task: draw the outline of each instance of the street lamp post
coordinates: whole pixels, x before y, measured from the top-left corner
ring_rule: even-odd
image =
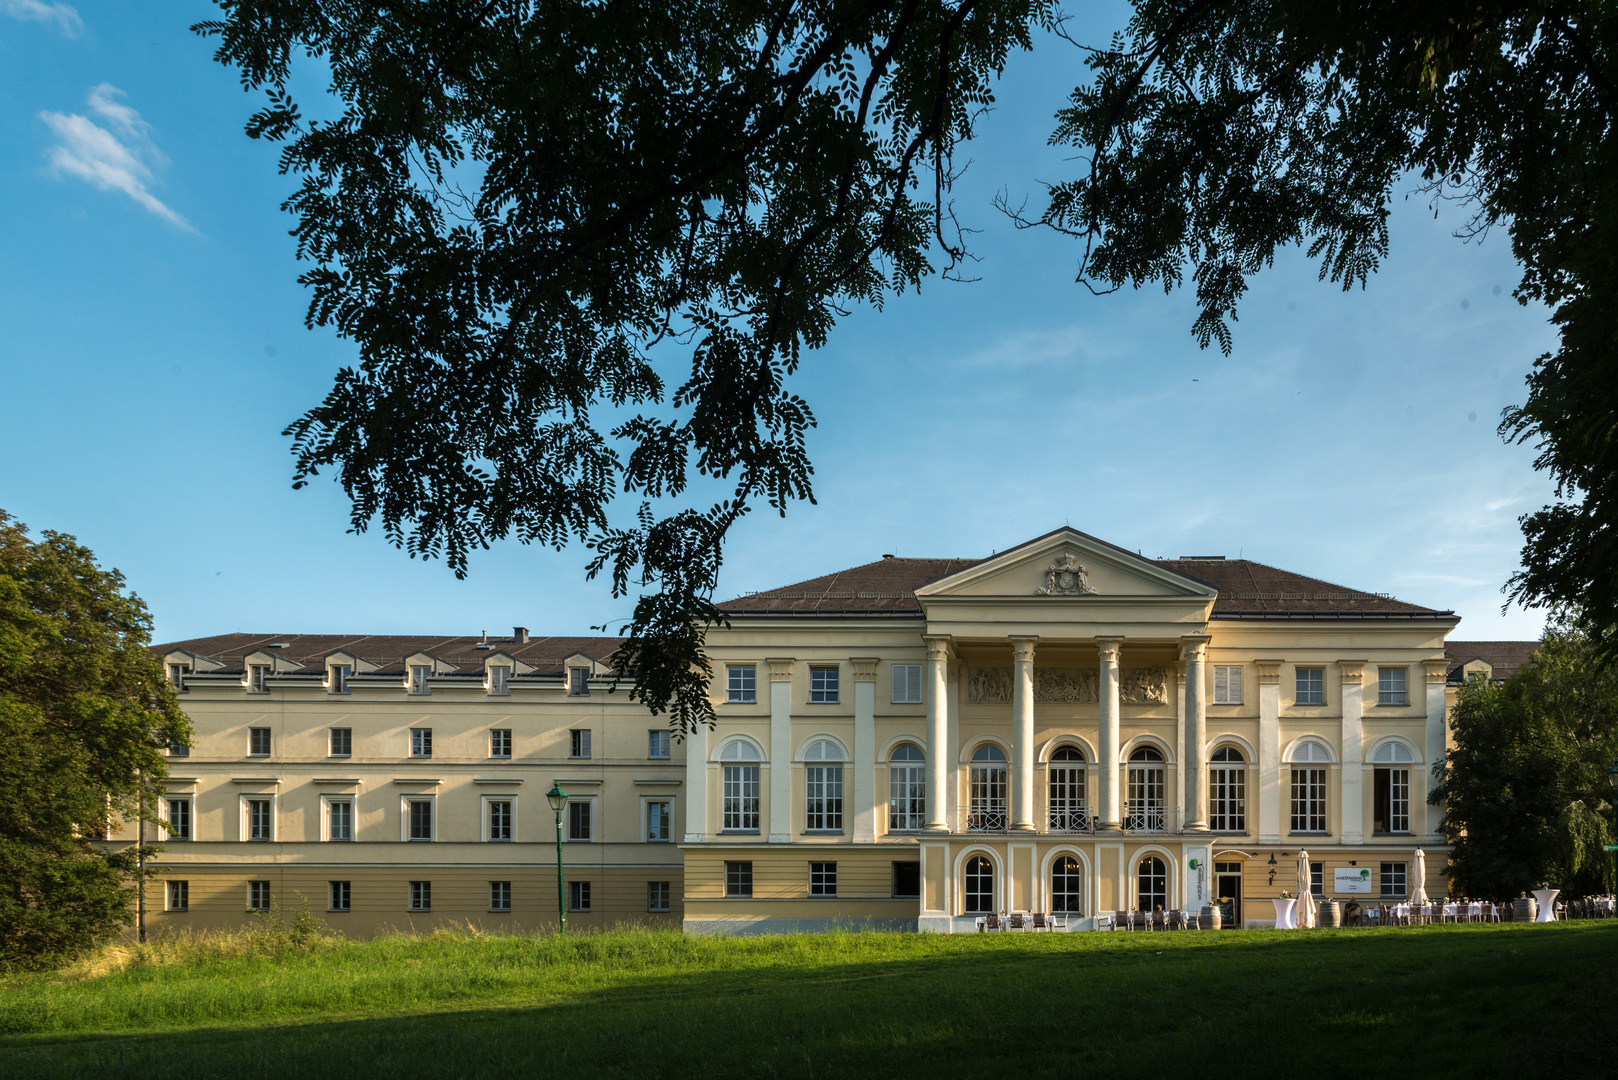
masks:
[[[556,824],[557,870],[559,933],[565,934],[565,913],[566,909],[562,849],[562,817],[569,797],[557,781],[546,795],[555,813]]]

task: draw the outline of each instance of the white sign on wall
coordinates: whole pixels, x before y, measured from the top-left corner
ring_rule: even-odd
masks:
[[[1334,894],[1371,894],[1373,890],[1372,874],[1368,868],[1334,868]]]
[[[1211,893],[1210,878],[1213,868],[1209,863],[1210,847],[1192,847],[1184,850],[1187,860],[1185,872],[1186,890],[1186,908],[1195,912],[1208,902]]]

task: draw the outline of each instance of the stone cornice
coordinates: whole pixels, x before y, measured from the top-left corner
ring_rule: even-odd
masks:
[[[767,658],[765,662],[768,666],[771,683],[782,682],[791,683],[795,662],[795,658]]]
[[[853,682],[858,683],[874,683],[877,679],[877,671],[880,660],[874,657],[854,657],[849,659],[853,670]]]
[[[1261,659],[1253,661],[1258,670],[1258,680],[1260,685],[1280,685],[1280,668],[1283,663],[1282,660]]]
[[[1446,683],[1450,662],[1445,658],[1423,660],[1427,684]]]

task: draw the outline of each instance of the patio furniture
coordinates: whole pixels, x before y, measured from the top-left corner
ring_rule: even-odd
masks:
[[[1560,892],[1558,889],[1533,890],[1533,895],[1538,902],[1539,912],[1535,922],[1547,922],[1556,921],[1555,901]]]
[[[1126,910],[1120,910],[1115,912],[1115,918],[1114,929],[1133,930],[1133,913]]]
[[[1105,912],[1097,914],[1093,923],[1094,929],[1098,931],[1102,930],[1113,931],[1117,929],[1116,920],[1114,913]]]
[[[996,913],[990,913],[985,916],[984,929],[987,931],[999,931],[1004,929],[1002,921]]]
[[[1020,931],[1027,929],[1026,920],[1024,914],[1020,912],[1012,912],[1008,918],[1008,925],[1007,929]]]
[[[1295,913],[1297,900],[1290,898],[1275,898],[1271,901],[1274,905],[1276,916],[1275,929],[1296,929]]]

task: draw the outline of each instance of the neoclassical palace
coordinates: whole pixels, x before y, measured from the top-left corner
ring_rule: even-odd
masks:
[[[708,633],[717,726],[681,739],[613,684],[608,664],[618,639],[483,635],[433,638],[232,634],[157,647],[197,731],[194,747],[171,758],[160,876],[148,892],[149,926],[231,926],[255,908],[309,906],[351,935],[455,923],[534,930],[557,922],[557,817],[545,794],[561,785],[564,897],[570,928],[638,922],[725,934],[847,926],[960,932],[989,911],[1050,911],[1082,930],[1100,913],[1222,905],[1241,926],[1273,922],[1272,896],[1304,886],[1329,897],[1403,897],[1414,889],[1415,851],[1424,849],[1429,894],[1447,892],[1439,815],[1426,801],[1430,766],[1446,748],[1446,693],[1465,675],[1520,661],[1524,643],[1446,643],[1455,615],[1218,555],[1151,560],[1066,527],[985,559],[880,558],[872,563],[721,604],[730,623]],[[1312,880],[1297,881],[1304,850]]]

